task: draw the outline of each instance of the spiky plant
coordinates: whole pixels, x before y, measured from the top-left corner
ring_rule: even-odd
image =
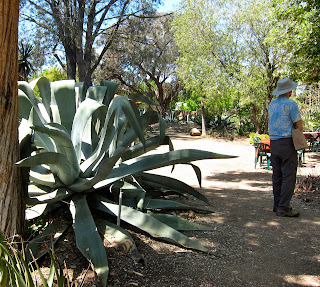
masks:
[[[175,219],[173,224],[171,216],[148,213],[144,213],[147,209],[176,208],[188,208],[181,203],[159,199],[159,197],[172,193],[177,194],[189,194],[207,203],[207,199],[194,188],[172,178],[146,173],[147,171],[164,166],[189,163],[194,160],[220,158],[228,158],[228,156],[197,150],[173,150],[170,140],[165,134],[165,124],[162,118],[154,111],[150,109],[144,113],[140,112],[134,100],[121,96],[114,97],[118,84],[111,82],[104,82],[99,86],[90,87],[84,94],[82,84],[67,80],[50,83],[47,79],[42,77],[31,82],[19,82],[20,120],[19,134],[22,151],[30,150],[29,140],[32,135],[33,153],[16,164],[21,167],[30,168],[27,201],[30,207],[25,211],[29,220],[54,207],[67,204],[72,214],[77,247],[86,258],[91,261],[104,286],[107,286],[108,269],[107,256],[100,234],[112,233],[121,241],[128,240],[134,244],[130,234],[120,226],[120,221],[124,221],[147,232],[152,236],[180,244],[186,247],[207,252],[205,247],[183,235],[174,228],[182,220]],[[104,221],[97,226],[92,215],[94,208],[117,217],[117,225]],[[157,135],[145,139],[146,128],[154,122],[159,122],[160,130]],[[163,144],[169,145],[169,151],[161,154],[144,154],[150,150],[156,148]],[[42,99],[37,99],[32,91],[37,84]],[[136,100],[143,101],[151,105],[155,103],[140,96],[132,96]],[[200,169],[192,165],[199,178],[201,177]]]

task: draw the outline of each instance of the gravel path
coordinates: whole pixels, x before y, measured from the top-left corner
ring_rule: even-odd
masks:
[[[272,211],[272,200],[271,177],[272,172],[263,167],[254,168],[254,148],[247,141],[239,141],[229,142],[207,138],[195,137],[173,134],[172,138],[175,149],[192,148],[239,156],[233,159],[199,161],[195,163],[201,168],[203,180],[201,190],[209,199],[215,214],[199,214],[187,213],[181,215],[192,221],[212,227],[215,231],[207,232],[186,232],[185,234],[196,240],[220,256],[218,257],[191,251],[150,239],[142,234],[136,234],[136,240],[138,248],[145,258],[145,266],[134,264],[129,258],[113,253],[114,259],[110,262],[115,273],[111,275],[110,286],[132,286],[159,287],[180,286],[186,287],[225,286],[235,287],[250,286],[320,286],[320,218],[319,209],[294,197],[292,204],[302,215],[298,218],[285,218],[277,217]],[[179,179],[193,186],[197,186],[197,181],[191,166],[177,165],[171,175],[171,168],[159,168],[156,173],[167,174]],[[318,164],[311,155],[306,155],[306,167],[299,169],[298,175],[314,173],[319,175]],[[203,204],[194,200],[194,204]]]

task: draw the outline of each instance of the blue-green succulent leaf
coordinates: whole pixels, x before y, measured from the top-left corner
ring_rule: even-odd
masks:
[[[35,126],[32,128],[36,131],[46,134],[52,138],[55,144],[57,152],[62,154],[65,155],[68,160],[71,164],[73,168],[79,176],[80,170],[80,165],[78,161],[74,147],[71,139],[70,136],[63,126],[60,125],[55,123],[49,123],[42,127],[43,126]]]
[[[79,162],[80,162],[81,156],[82,140],[84,131],[88,121],[94,112],[98,110],[100,108],[105,115],[107,111],[107,107],[103,105],[96,101],[89,98],[88,98],[80,104],[75,115],[71,133],[71,138],[76,154],[78,161]]]
[[[98,232],[87,202],[85,194],[79,194],[74,196],[73,196],[70,207],[71,212],[73,217],[76,240],[77,247],[86,258],[93,263],[94,269],[101,279],[103,283],[103,286],[107,286],[107,281],[109,270],[107,257],[105,248]]]
[[[154,154],[148,155],[133,159],[128,160],[122,163],[111,171],[107,178],[94,186],[97,189],[105,186],[110,184],[115,181],[131,174],[139,173],[140,172],[171,165],[176,164],[187,163],[191,161],[201,160],[208,159],[217,159],[232,158],[236,156],[232,156],[214,153],[207,151],[203,151],[190,149],[186,149],[182,150],[171,151],[166,153],[160,154]]]
[[[51,119],[51,111],[50,107],[51,99],[51,89],[49,80],[45,77],[40,77],[30,82],[30,86],[31,86],[33,90],[36,85],[37,85],[39,89],[40,93],[40,96],[48,114],[50,117]]]
[[[193,231],[198,230],[210,231],[214,230],[210,227],[197,224],[183,219],[173,215],[168,214],[164,214],[154,213],[155,214],[150,214],[150,216],[173,228],[177,230],[184,231]]]
[[[53,120],[56,123],[63,125],[67,130],[70,136],[73,121],[76,110],[75,84],[75,80],[59,80],[61,81],[51,82],[51,108]]]
[[[157,238],[161,238],[169,242],[173,242],[181,245],[188,248],[194,249],[205,252],[209,252],[209,250],[202,245],[192,240],[186,236],[171,227],[148,215],[141,212],[125,206],[121,206],[121,220],[122,220],[148,233],[152,236]],[[103,201],[98,205],[96,207],[102,210],[105,208],[112,212],[117,217],[119,209],[119,205],[111,203],[112,202]]]
[[[21,98],[23,92],[25,95],[29,100],[33,108],[34,108],[40,119],[43,124],[50,122],[50,117],[44,105],[40,100],[36,98],[34,94],[31,86],[26,82],[20,81],[22,82],[18,82],[18,86],[20,91],[19,94]],[[29,105],[25,108],[29,109]]]
[[[78,176],[78,173],[74,170],[72,165],[64,155],[60,153],[50,152],[44,152],[25,158],[15,164],[21,167],[31,167],[44,164],[52,165],[56,166],[57,170],[57,176],[65,185],[69,185],[73,183]]]

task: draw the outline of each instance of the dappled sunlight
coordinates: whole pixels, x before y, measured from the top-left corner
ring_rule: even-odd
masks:
[[[269,221],[268,220],[267,225],[272,226],[280,226],[280,223],[275,221]]]
[[[319,287],[320,285],[320,276],[310,275],[287,275],[283,277],[285,281],[286,282],[290,284],[295,284],[303,286],[312,286]]]
[[[226,222],[226,218],[224,217],[219,216],[215,216],[211,219],[213,219],[213,221],[219,224],[224,224]]]
[[[245,224],[244,227],[260,227],[260,224],[253,222],[249,222]]]
[[[320,218],[316,218],[313,220],[302,219],[301,222],[307,224],[307,223],[310,224],[320,225]]]

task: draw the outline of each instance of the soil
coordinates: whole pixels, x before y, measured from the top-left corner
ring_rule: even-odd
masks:
[[[155,173],[164,174],[184,181],[200,190],[209,200],[214,213],[209,214],[186,212],[176,214],[193,222],[211,227],[213,231],[184,232],[187,236],[199,242],[217,255],[216,256],[190,250],[155,240],[136,230],[130,231],[135,240],[138,249],[144,259],[143,263],[137,263],[128,256],[119,252],[111,245],[106,243],[110,270],[108,286],[172,287],[247,286],[320,286],[320,210],[319,183],[320,167],[319,163],[320,153],[306,152],[303,166],[298,168],[297,190],[292,202],[293,207],[300,211],[300,218],[278,218],[272,210],[273,203],[271,182],[272,170],[268,170],[265,163],[254,168],[254,148],[247,139],[224,140],[219,138],[195,136],[190,136],[188,132],[191,126],[170,127],[168,132],[176,149],[191,148],[238,156],[232,159],[219,159],[198,161],[194,163],[202,170],[202,188],[197,183],[197,179],[191,166],[185,165],[177,165],[171,174],[171,167],[158,169]],[[58,258],[64,261],[69,270],[70,278],[85,278],[85,286],[95,286],[93,271],[86,271],[89,266],[75,246],[72,228],[68,228],[67,236],[58,242],[56,249]],[[203,202],[189,198],[188,203],[199,207],[207,207]]]

